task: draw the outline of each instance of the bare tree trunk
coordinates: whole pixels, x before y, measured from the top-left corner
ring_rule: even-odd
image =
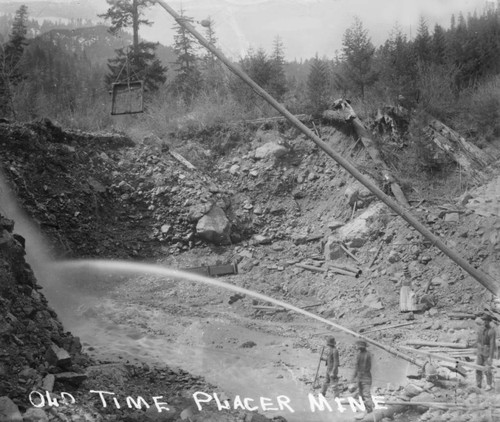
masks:
[[[490,160],[484,152],[474,145],[468,142],[455,131],[436,119],[431,119],[428,125],[424,131],[426,135],[433,143],[456,163],[460,166],[463,172],[477,182],[483,182],[485,178],[484,168],[489,164]]]
[[[352,124],[353,128],[366,149],[381,175],[383,180],[390,184],[391,191],[398,202],[404,206],[409,208],[410,206],[398,182],[382,158],[380,152],[376,146],[374,141],[370,133],[359,119],[349,103],[344,99],[334,101],[333,110],[326,110],[322,116],[328,120]]]

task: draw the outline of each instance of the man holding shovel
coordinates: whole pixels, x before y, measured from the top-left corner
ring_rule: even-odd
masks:
[[[321,394],[325,397],[329,386],[332,385],[333,388],[334,398],[338,398],[338,378],[339,356],[338,350],[336,347],[336,342],[334,337],[329,337],[327,340],[328,351],[327,352],[326,357],[321,356],[320,361],[322,360],[326,361],[327,370],[326,373],[326,378],[322,388]]]

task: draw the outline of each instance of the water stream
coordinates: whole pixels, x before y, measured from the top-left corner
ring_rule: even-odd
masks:
[[[166,280],[189,281],[232,291],[280,306],[302,315],[312,321],[332,327],[336,332],[337,342],[352,343],[357,334],[334,323],[312,313],[265,295],[217,280],[156,265],[128,262],[95,260],[54,262],[48,253],[47,245],[38,227],[18,207],[13,195],[0,174],[0,212],[15,221],[15,232],[22,235],[26,240],[27,259],[51,306],[58,314],[65,327],[81,338],[88,350],[94,350],[95,358],[128,361],[153,365],[178,366],[195,375],[200,375],[231,397],[238,395],[255,399],[266,397],[274,401],[277,396],[284,395],[290,398],[294,413],[287,411],[271,411],[268,416],[283,415],[289,422],[310,421],[339,421],[352,419],[352,414],[348,411],[343,414],[328,411],[311,413],[308,395],[313,390],[303,380],[311,375],[318,362],[318,355],[305,348],[293,348],[291,338],[264,333],[257,327],[250,329],[235,325],[223,317],[206,319],[193,317],[187,325],[179,328],[180,334],[173,338],[147,333],[131,325],[89,318],[75,317],[78,307],[91,304],[97,298],[101,304],[108,303],[110,307],[119,306],[113,300],[112,283],[107,284],[116,274],[124,274],[128,278],[148,274],[160,276]],[[383,351],[371,348],[379,363],[374,369],[375,384],[381,386],[403,382],[408,364]],[[228,339],[239,344],[244,341],[253,340],[262,347],[241,349],[221,346]],[[147,307],[136,312],[144,312],[153,320],[158,317],[158,323],[168,324],[169,320],[163,315],[147,314]],[[93,291],[86,286],[75,288],[75,283],[100,285],[100,291]],[[340,374],[349,377],[350,368],[340,368]]]
[[[106,357],[112,361],[120,359],[157,365],[179,366],[193,374],[202,376],[209,382],[216,385],[230,396],[239,395],[257,400],[261,397],[274,398],[283,395],[290,397],[295,413],[271,411],[269,416],[280,414],[291,422],[332,420],[333,413],[325,412],[311,414],[308,393],[318,394],[303,380],[310,379],[318,360],[318,355],[305,348],[291,348],[294,339],[246,328],[229,321],[223,317],[194,318],[173,340],[161,335],[146,334],[139,329],[118,323],[82,319],[69,325],[72,331],[97,349],[99,358]],[[287,308],[308,318],[330,326],[337,330],[336,337],[339,343],[350,344],[355,340],[348,334],[352,331],[338,332],[338,324],[274,298],[218,280],[157,265],[120,261],[84,260],[57,262],[52,267],[67,279],[81,279],[80,284],[101,282],[105,284],[107,279],[112,287],[118,285],[109,275],[126,274],[135,282],[140,283],[138,276],[146,274],[163,276],[166,291],[171,286],[166,282],[195,282],[240,293]],[[403,382],[408,364],[380,350],[373,350],[375,357],[374,379],[377,386],[396,385]],[[147,319],[161,319],[158,325],[169,324],[168,314],[158,314],[146,308],[135,309]],[[105,300],[101,298],[97,303],[109,313],[118,312],[121,306],[111,299]],[[260,346],[253,349],[239,349],[235,346],[229,348],[224,346],[228,340],[235,345],[251,340]],[[335,412],[335,421],[349,420],[349,415]],[[351,368],[340,368],[340,375],[350,378]],[[89,309],[93,307],[92,297],[82,300]],[[100,295],[112,298],[113,287]],[[150,327],[156,324],[149,322]]]

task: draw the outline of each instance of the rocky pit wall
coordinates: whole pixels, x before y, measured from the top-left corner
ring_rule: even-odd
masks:
[[[117,421],[122,422],[162,422],[186,420],[197,422],[263,422],[270,420],[254,412],[220,410],[213,404],[203,404],[203,409],[199,411],[193,398],[195,391],[217,391],[216,387],[208,384],[202,378],[193,376],[178,368],[135,366],[124,363],[106,363],[93,361],[83,353],[79,338],[64,330],[56,314],[50,307],[29,265],[25,262],[24,238],[14,233],[14,222],[0,215],[0,422],[46,422],[50,421],[83,422]]]
[[[474,320],[453,320],[449,314],[456,312],[479,314],[492,296],[392,212],[379,204],[342,169],[295,132],[259,131],[248,141],[233,146],[221,160],[214,156],[208,173],[200,163],[193,169],[169,153],[167,144],[150,138],[135,146],[123,136],[83,134],[59,130],[46,121],[26,127],[0,124],[4,168],[24,207],[52,240],[55,251],[74,257],[99,256],[141,259],[179,256],[179,263],[184,252],[198,248],[212,250],[215,256],[206,258],[209,264],[219,259],[236,260],[248,287],[299,305],[317,305],[315,312],[354,329],[361,329],[368,319],[372,324],[397,323],[415,317],[415,327],[381,331],[370,335],[376,340],[398,345],[414,339],[474,344],[476,327]],[[414,214],[434,232],[473,264],[497,276],[496,262],[500,259],[498,214],[485,214],[481,192],[472,191],[469,198],[427,201],[410,196]],[[421,314],[401,314],[398,309],[399,291],[404,265],[408,266],[417,297],[431,296],[429,309]],[[214,210],[222,210],[231,226],[229,233],[225,218],[202,238],[200,220]],[[332,273],[327,266],[328,262],[348,263],[363,268],[363,274],[357,278]],[[322,135],[336,148],[351,151],[347,137],[330,128],[322,128]],[[459,399],[485,405],[491,399],[479,391],[466,387],[460,389]],[[453,411],[428,411],[421,420],[452,420]],[[207,243],[214,234],[237,245],[218,249]],[[288,313],[257,317],[277,321],[294,319]],[[464,420],[481,420],[484,410],[462,414]],[[447,400],[454,391],[438,390],[432,396]],[[474,198],[483,205],[479,214],[473,210]],[[296,266],[303,263],[321,270],[316,272]],[[340,241],[345,245],[356,260],[339,248]],[[346,349],[343,353],[347,362],[352,358]],[[240,306],[251,309],[251,303],[246,301]],[[377,218],[365,218],[374,210]],[[183,154],[189,159],[189,144]]]

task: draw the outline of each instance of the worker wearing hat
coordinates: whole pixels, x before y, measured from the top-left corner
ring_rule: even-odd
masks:
[[[373,403],[371,397],[371,386],[372,382],[371,367],[372,358],[371,353],[366,350],[368,344],[364,341],[361,340],[356,342],[356,347],[358,351],[356,358],[356,364],[352,382],[358,385],[359,395],[360,395],[365,405],[367,413],[370,413],[373,409]]]
[[[338,397],[338,378],[339,356],[338,350],[336,347],[336,342],[334,337],[328,337],[327,340],[328,351],[326,357],[322,357],[321,359],[326,361],[327,368],[325,381],[322,388],[321,394],[325,397],[329,386],[332,385],[333,388],[334,398]]]
[[[496,334],[495,330],[491,325],[492,318],[489,314],[485,313],[482,316],[484,324],[478,331],[477,344],[477,358],[476,363],[479,365],[491,367],[485,372],[487,384],[485,391],[488,391],[492,389],[492,384],[493,378],[491,368],[493,359],[495,354],[496,342]],[[479,370],[476,370],[476,379],[477,387],[481,388],[482,385],[483,371]]]

